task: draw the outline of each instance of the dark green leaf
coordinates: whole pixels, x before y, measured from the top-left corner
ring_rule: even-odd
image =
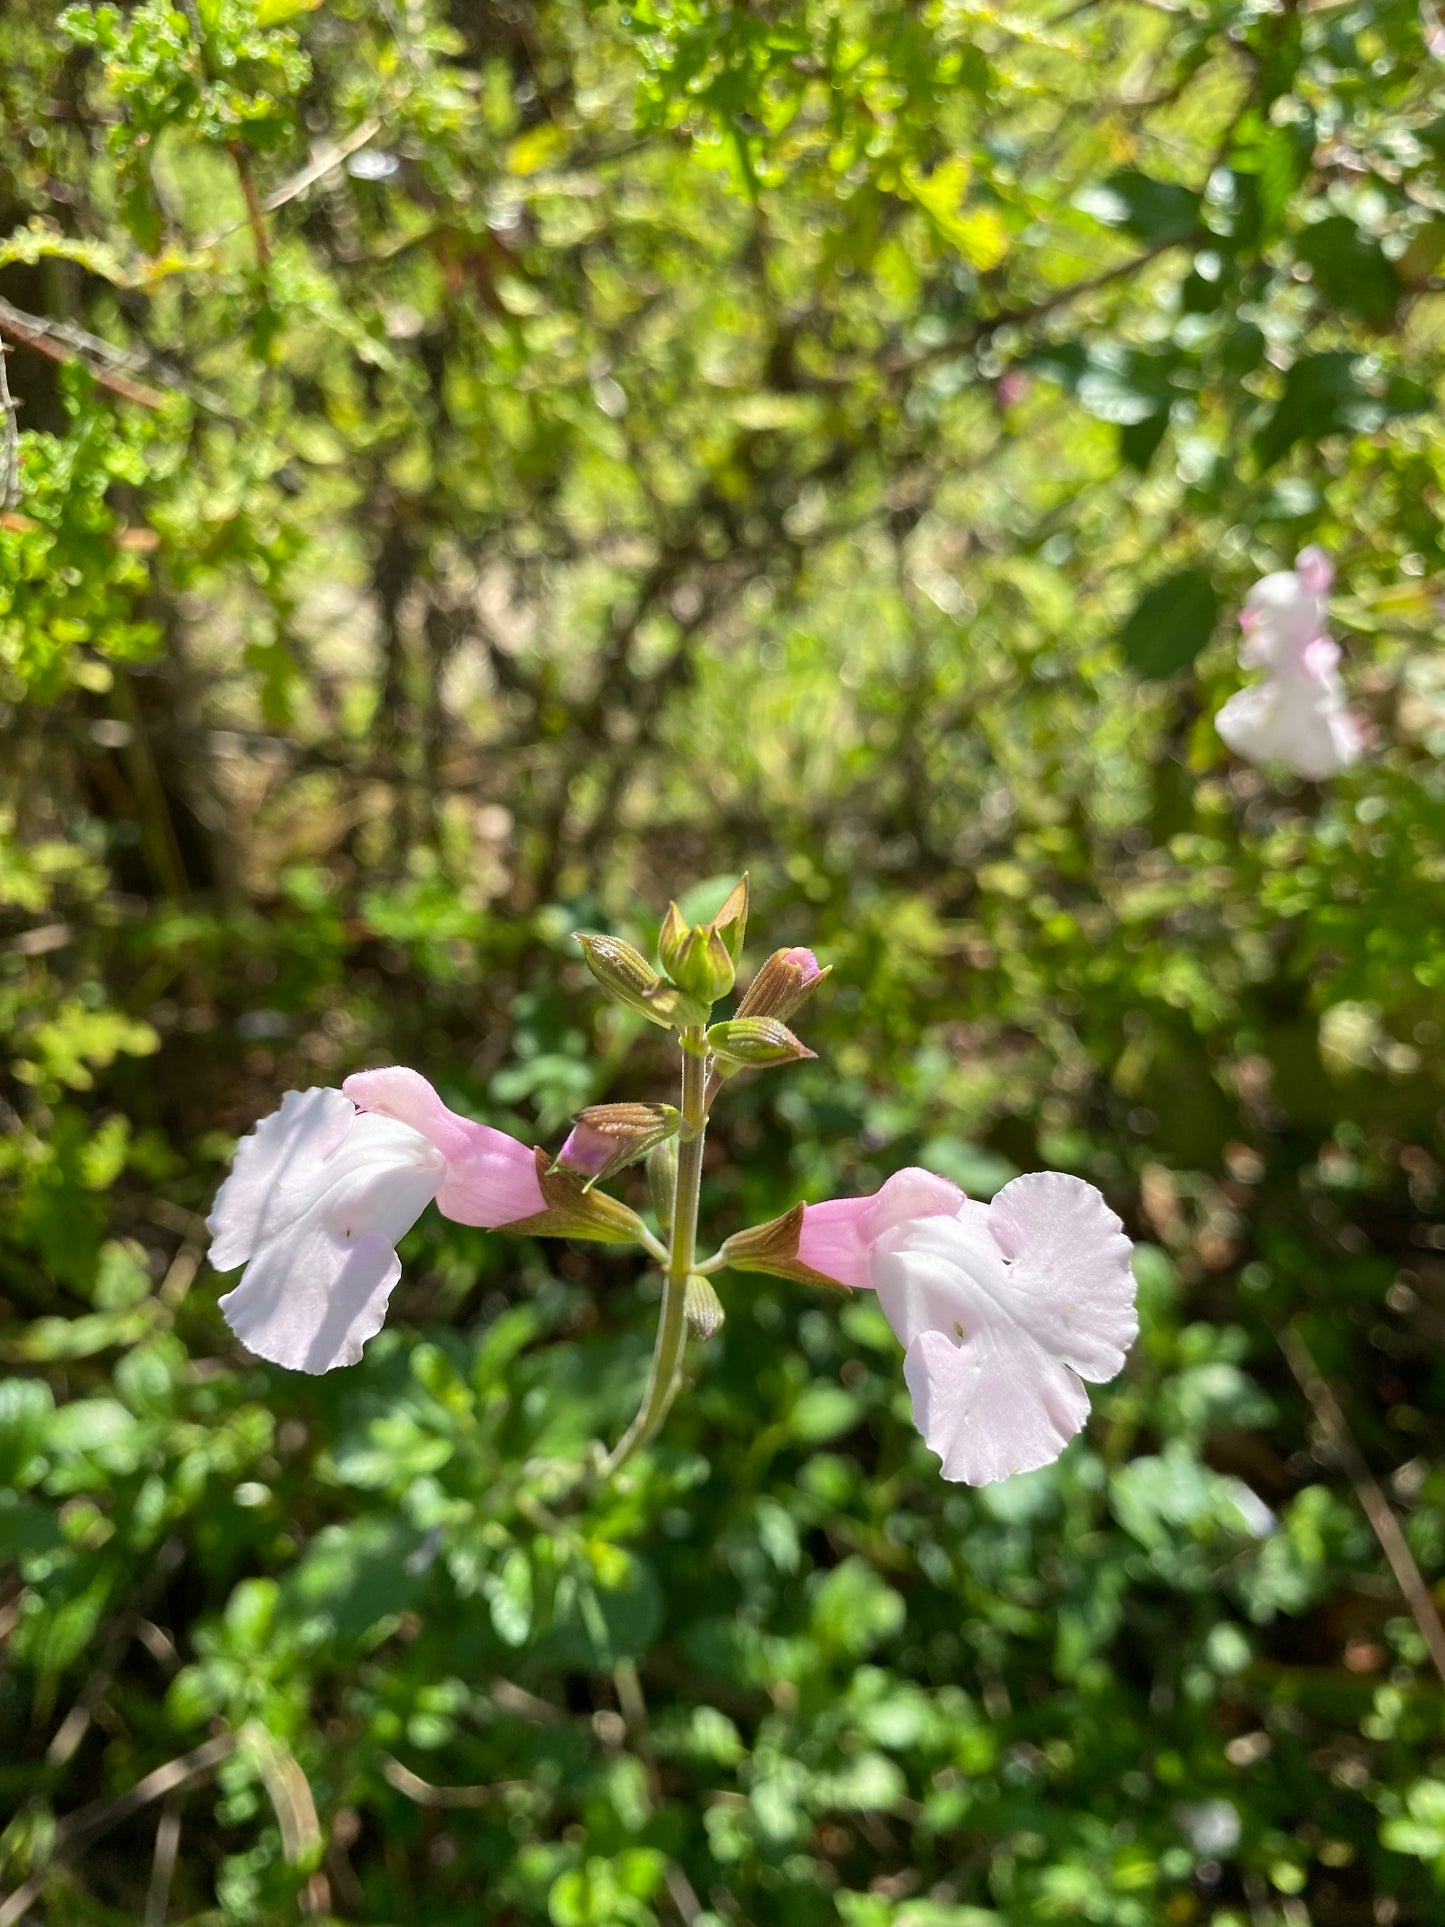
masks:
[[[1219,601],[1208,571],[1196,568],[1180,571],[1155,584],[1140,599],[1121,633],[1121,647],[1126,661],[1142,678],[1155,679],[1175,675],[1189,666],[1209,640],[1218,617]]]

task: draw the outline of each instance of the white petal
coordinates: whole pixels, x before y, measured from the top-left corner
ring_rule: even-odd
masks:
[[[955,1219],[935,1215],[898,1228],[874,1249],[873,1276],[880,1306],[908,1350],[905,1370],[920,1430],[942,1458],[945,1476],[979,1484],[1051,1462],[1085,1421],[1089,1399],[1078,1379],[1106,1380],[1118,1371],[1137,1332],[1129,1241],[1097,1189],[1062,1173],[1037,1173],[1011,1181],[988,1207],[966,1204]]]
[[[1248,645],[1251,660],[1281,665],[1322,632],[1328,620],[1325,595],[1307,590],[1296,571],[1288,570],[1269,575],[1256,582],[1246,597],[1245,610],[1249,618]]]
[[[1130,1243],[1118,1218],[1095,1187],[1069,1174],[1039,1171],[1009,1181],[988,1206],[988,1224],[1001,1250],[1009,1257],[1008,1281],[1020,1319],[1043,1345],[1087,1380],[1105,1383],[1123,1368],[1126,1352],[1139,1334]]]
[[[1269,677],[1231,697],[1215,718],[1218,732],[1227,745],[1246,760],[1256,764],[1281,763],[1309,780],[1323,780],[1358,761],[1361,745],[1358,729],[1340,693],[1338,679],[1332,675],[1325,680],[1295,676]]]
[[[214,1268],[223,1272],[245,1262],[260,1242],[284,1228],[305,1206],[310,1181],[344,1140],[356,1115],[356,1106],[338,1090],[322,1088],[286,1092],[279,1110],[260,1120],[252,1132],[238,1143],[232,1170],[218,1192],[207,1226],[214,1239],[208,1256]]]
[[[961,1347],[937,1331],[924,1331],[909,1345],[904,1368],[916,1423],[928,1447],[939,1454],[944,1478],[978,1486],[1052,1463],[1082,1427],[1089,1413],[1089,1399],[1079,1379],[1057,1361],[1019,1352],[986,1330]]]
[[[219,1301],[232,1329],[248,1348],[273,1362],[315,1374],[359,1360],[364,1342],[377,1332],[401,1270],[394,1247],[438,1191],[445,1173],[445,1159],[422,1135],[393,1119],[375,1114],[358,1115],[343,1097],[352,1117],[340,1141],[318,1160],[311,1142],[303,1140],[293,1161],[273,1163],[273,1185],[285,1207],[263,1212],[251,1240],[251,1258],[237,1288]]]
[[[1003,1257],[989,1229],[987,1207],[971,1199],[961,1206],[956,1216],[919,1217],[885,1235],[873,1250],[872,1273],[879,1303],[897,1337],[907,1347],[923,1331],[943,1332],[953,1338],[978,1328],[982,1318],[977,1307],[1006,1299],[1008,1284]]]

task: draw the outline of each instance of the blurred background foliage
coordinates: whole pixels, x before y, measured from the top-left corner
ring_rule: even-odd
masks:
[[[1440,652],[1445,32],[1432,0],[1350,4],[704,0],[190,0],[72,7],[8,0],[0,30],[0,321],[15,402],[0,502],[0,1462],[0,1922],[584,1923],[1425,1927],[1445,1883],[1445,1700],[1431,1652],[1445,1543],[1445,1229],[1441,1229],[1445,664]],[[909,1423],[897,1348],[872,1304],[725,1277],[727,1319],[655,1449],[580,1508],[566,1491],[577,1455],[624,1426],[644,1377],[656,1293],[630,1255],[528,1244],[424,1219],[388,1324],[357,1369],[311,1382],[248,1361],[217,1316],[202,1221],[234,1140],[286,1090],[394,1059],[420,1065],[462,1109],[552,1145],[582,1102],[672,1094],[666,1042],[595,996],[567,933],[592,925],[651,942],[665,899],[751,867],[752,950],[811,942],[835,972],[801,1023],[820,1061],[730,1086],[710,1140],[703,1214],[713,1233],[923,1161],[984,1196],[1016,1170],[1060,1165],[1099,1182],[1138,1238],[1143,1337],[1058,1467],[981,1493],[945,1487]],[[1245,588],[1311,540],[1333,551],[1349,686],[1374,721],[1375,753],[1326,792],[1229,766],[1208,719],[1237,681],[1232,619]]]

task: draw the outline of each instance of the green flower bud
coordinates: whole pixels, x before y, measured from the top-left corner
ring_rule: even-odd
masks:
[[[611,935],[574,933],[589,969],[597,980],[613,997],[664,1028],[671,1028],[680,1000],[676,992],[652,967],[635,947]]]
[[[699,1339],[707,1340],[713,1337],[723,1324],[725,1316],[724,1309],[715,1288],[706,1276],[695,1273],[688,1277],[685,1289],[684,1312],[691,1335]]]
[[[749,877],[744,873],[712,920],[711,927],[721,937],[735,968],[741,960],[749,908]]]
[[[709,1028],[705,1036],[708,1048],[727,1069],[762,1067],[813,1058],[816,1054],[810,1050],[778,1019],[767,1017],[743,1017],[721,1022]]]

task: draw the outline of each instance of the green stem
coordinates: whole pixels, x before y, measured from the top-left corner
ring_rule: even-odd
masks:
[[[707,1121],[705,1063],[702,1026],[683,1031],[681,1126],[676,1190],[669,1252],[663,1272],[662,1306],[650,1373],[642,1403],[631,1425],[601,1467],[603,1477],[611,1475],[651,1439],[662,1423],[679,1386],[686,1338],[685,1302],[687,1280],[695,1266],[697,1225],[704,1139]]]

